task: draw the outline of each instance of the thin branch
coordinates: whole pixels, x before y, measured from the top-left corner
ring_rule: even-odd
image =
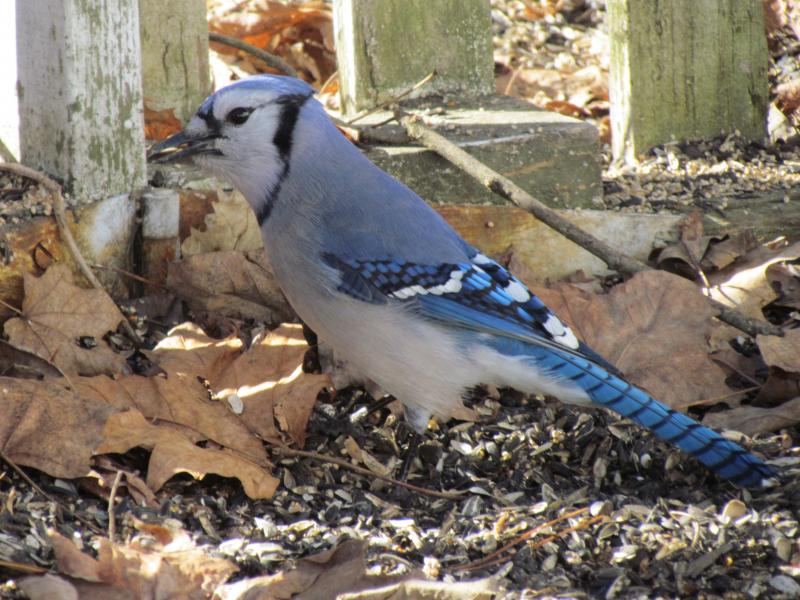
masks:
[[[122,476],[122,471],[118,470],[115,475],[114,481],[113,481],[109,496],[107,512],[108,514],[108,538],[113,541],[116,532],[115,505],[116,496]]]
[[[482,569],[503,560],[508,560],[510,557],[503,557],[503,554],[512,550],[515,546],[524,541],[528,540],[540,532],[562,522],[588,512],[588,508],[584,507],[570,512],[532,528],[515,537],[512,541],[486,556],[480,559],[461,566],[455,567],[452,571],[469,571]],[[603,515],[598,515],[587,520],[583,519],[575,526],[567,528],[554,535],[548,536],[544,542],[537,543],[537,547],[540,547],[546,543],[573,531],[584,528],[593,523],[605,518]]]
[[[246,52],[265,62],[270,67],[292,77],[298,77],[297,71],[279,57],[241,40],[213,32],[209,32],[209,41],[223,44]]]
[[[48,569],[31,564],[8,561],[0,559],[0,568],[22,573],[33,574],[44,574],[49,572]]]
[[[432,80],[436,75],[436,71],[432,71],[422,79],[397,95],[364,112],[359,114],[344,122],[345,125],[350,126],[368,116],[391,106],[412,93]]]
[[[411,138],[418,141],[428,148],[436,152],[479,182],[491,191],[533,214],[536,218],[605,262],[611,269],[630,275],[649,270],[648,266],[638,260],[619,252],[608,244],[585,231],[564,218],[559,213],[543,204],[507,178],[501,175],[470,155],[453,143],[420,122],[418,117],[399,110],[395,113],[398,120]],[[783,336],[782,329],[769,323],[753,319],[713,299],[708,299],[719,313],[719,319],[752,336],[759,334]]]
[[[450,499],[459,499],[463,497],[466,492],[443,492],[431,490],[375,473],[365,468],[354,465],[345,460],[327,456],[309,451],[298,450],[282,446],[275,446],[271,448],[274,452],[288,456],[309,458],[323,462],[333,464],[348,469],[365,476],[382,480],[397,486],[402,487],[421,494],[439,498]]]
[[[0,171],[6,171],[29,179],[38,183],[51,193],[53,211],[61,237],[66,244],[74,261],[83,275],[95,289],[106,291],[100,282],[99,282],[83,256],[73,236],[66,217],[66,210],[60,186],[51,178],[40,172],[20,164],[0,164]],[[122,325],[126,333],[137,347],[141,347],[143,342],[127,319],[123,314]]]
[[[19,476],[36,492],[65,511],[68,515],[84,524],[95,533],[102,535],[102,531],[99,530],[96,525],[86,519],[46,492],[37,484],[13,461],[0,449],[0,460],[5,463]]]

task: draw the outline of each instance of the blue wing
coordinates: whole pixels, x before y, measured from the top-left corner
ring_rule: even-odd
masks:
[[[367,302],[382,303],[393,301],[412,303],[425,317],[496,336],[493,345],[503,353],[519,358],[524,357],[562,380],[572,382],[585,391],[591,400],[651,430],[658,436],[682,449],[721,476],[747,487],[756,487],[776,474],[759,459],[707,427],[657,401],[648,394],[627,382],[615,368],[579,340],[535,295],[497,263],[477,252],[466,263],[422,265],[389,258],[373,260],[341,259],[327,254],[324,259],[341,273],[339,290]]]
[[[521,282],[495,261],[475,251],[468,262],[459,263],[427,264],[413,263],[394,258],[366,259],[346,259],[327,254],[322,258],[341,273],[338,290],[369,303],[381,303],[395,301],[412,303],[426,317],[460,327],[540,345],[552,346],[586,358],[615,373],[618,371],[604,359],[576,338],[572,331],[536,296]]]

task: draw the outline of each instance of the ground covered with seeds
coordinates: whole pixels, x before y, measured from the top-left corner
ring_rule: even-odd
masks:
[[[419,443],[387,408],[366,415],[372,399],[354,388],[317,403],[310,425],[305,450],[348,461],[357,447],[375,471],[397,476],[412,446],[415,451],[407,481],[422,488],[463,493],[455,498],[434,497],[312,458],[273,457],[282,483],[272,501],[250,501],[235,481],[210,476],[199,482],[178,475],[157,495],[158,509],[142,508],[123,494],[115,511],[118,540],[132,536],[134,520],[172,522],[189,531],[203,548],[236,561],[239,579],[284,570],[297,559],[331,548],[349,537],[366,540],[368,566],[387,573],[419,569],[446,582],[496,576],[506,590],[504,598],[565,597],[643,598],[664,597],[746,598],[800,597],[800,479],[799,428],[741,442],[781,471],[779,484],[767,490],[742,491],[711,476],[707,470],[642,429],[600,410],[583,410],[502,390],[496,394],[478,393],[472,400],[485,423],[443,423]],[[788,204],[799,200],[800,154],[796,140],[761,145],[730,136],[716,140],[661,146],[636,167],[613,166],[605,145],[604,197],[597,202],[600,208],[649,212],[695,207],[724,216],[736,201],[771,194]],[[46,532],[50,527],[91,549],[92,531],[106,533],[109,525],[107,502],[82,481],[65,481],[27,470],[44,495],[6,465],[0,467],[0,598],[21,598],[13,582],[22,575],[2,561],[53,567],[53,555]],[[567,2],[567,9],[537,16],[527,11],[554,4],[492,0],[496,53],[516,68],[559,69],[573,74],[583,69],[608,70],[603,2]],[[49,204],[23,181],[0,177],[0,223],[13,223],[30,215],[50,214]],[[773,49],[772,89],[798,76],[797,41],[788,39]],[[145,451],[114,457],[129,470],[143,472],[148,461]],[[601,127],[608,105],[596,98],[579,106]],[[552,98],[545,94],[534,101],[542,105],[554,99],[577,102],[576,97]]]
[[[730,598],[789,597],[800,595],[800,553],[797,546],[800,499],[800,452],[794,443],[797,430],[745,443],[781,469],[781,484],[768,490],[747,492],[715,479],[702,467],[635,426],[601,411],[585,411],[503,390],[497,400],[480,396],[474,400],[480,413],[498,413],[483,423],[451,423],[432,432],[417,448],[407,481],[427,489],[465,492],[458,498],[436,498],[314,459],[275,457],[283,485],[272,500],[253,502],[232,481],[210,477],[200,483],[177,477],[158,494],[159,509],[143,509],[124,497],[116,509],[118,537],[131,536],[134,518],[151,522],[171,521],[190,532],[208,551],[231,558],[240,568],[239,578],[283,570],[295,559],[331,548],[349,537],[366,540],[369,567],[390,574],[422,569],[429,576],[455,581],[493,575],[501,580],[505,598],[548,597],[671,597],[695,595]],[[108,527],[107,504],[76,483],[32,474],[51,499],[41,496],[7,467],[0,478],[0,553],[7,560],[52,567],[52,554],[45,533],[49,527],[88,545],[90,534],[85,521],[105,532]],[[305,449],[327,456],[347,458],[355,445],[394,475],[409,452],[410,432],[387,408],[365,415],[370,399],[359,390],[347,390],[331,400],[317,404]],[[147,455],[131,453],[119,459],[130,470],[144,470]],[[18,597],[11,582],[6,584],[1,597]]]

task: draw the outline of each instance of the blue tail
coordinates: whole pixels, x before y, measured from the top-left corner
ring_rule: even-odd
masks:
[[[775,472],[758,458],[749,453],[740,446],[684,414],[678,412],[659,402],[648,394],[586,359],[546,347],[536,347],[531,353],[536,359],[538,365],[548,370],[560,379],[571,380],[586,392],[593,401],[649,429],[659,437],[694,457],[716,474],[742,487],[760,487],[767,480],[776,476]]]

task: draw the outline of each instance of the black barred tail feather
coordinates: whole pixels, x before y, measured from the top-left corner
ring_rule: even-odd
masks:
[[[569,379],[586,391],[591,400],[647,428],[659,437],[673,444],[699,461],[716,474],[740,486],[750,488],[762,486],[775,477],[775,472],[758,458],[713,430],[655,400],[652,396],[587,360],[565,352],[558,352],[548,348],[541,348],[536,351],[537,364],[562,379]]]

